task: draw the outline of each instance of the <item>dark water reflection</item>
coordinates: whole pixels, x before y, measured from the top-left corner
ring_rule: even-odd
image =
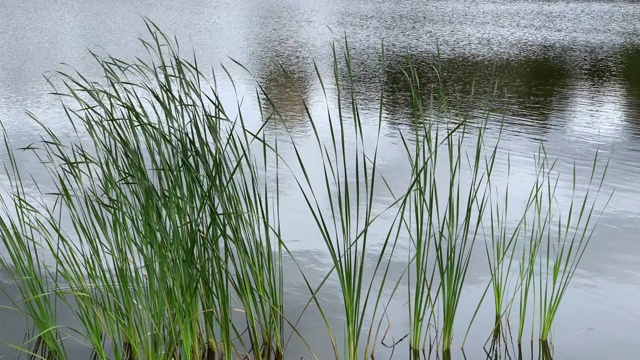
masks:
[[[432,66],[440,68],[443,88],[464,111],[473,114],[482,113],[491,97],[492,121],[504,121],[503,148],[511,154],[513,177],[524,184],[532,178],[532,156],[542,141],[551,157],[560,157],[560,170],[569,171],[575,162],[581,175],[587,173],[597,149],[610,163],[606,191],[616,190],[557,318],[553,351],[557,359],[635,358],[640,346],[635,336],[640,326],[638,298],[640,294],[640,209],[640,4],[633,1],[386,1],[306,0],[230,1],[125,1],[121,3],[61,0],[53,2],[0,0],[0,119],[16,145],[34,142],[40,137],[24,112],[26,108],[60,131],[69,131],[56,101],[50,97],[42,74],[67,63],[89,77],[99,75],[85,49],[89,48],[128,59],[142,52],[135,39],[146,34],[140,15],[147,16],[181,40],[184,49],[194,48],[203,67],[215,66],[217,74],[224,75],[220,62],[232,73],[247,121],[259,124],[255,80],[269,96],[259,95],[264,116],[274,113],[270,101],[276,105],[282,122],[270,125],[268,132],[300,141],[302,154],[309,154],[310,129],[307,110],[322,123],[327,113],[324,94],[315,71],[322,73],[329,102],[334,101],[331,42],[335,41],[339,58],[346,33],[351,50],[358,103],[366,124],[376,124],[379,112],[383,118],[383,137],[379,165],[392,187],[403,188],[408,173],[402,162],[405,155],[397,131],[411,128],[410,101],[406,77],[407,59],[411,59],[421,76],[421,86],[427,93],[438,85]],[[312,225],[295,190],[295,183],[283,183],[283,223],[299,262],[314,265],[312,273],[320,277],[329,267],[323,259],[324,245],[307,233]],[[474,261],[459,318],[462,330],[466,328],[489,277],[482,256]],[[294,315],[301,311],[308,294],[302,280],[291,274],[288,302]],[[487,335],[483,325],[467,341],[466,349],[482,349]],[[225,102],[236,103],[232,85],[221,76],[220,89]],[[341,312],[337,297],[327,295],[323,300],[335,315]],[[15,314],[0,307],[1,319],[13,325]],[[313,319],[299,326],[312,333],[321,333]],[[490,323],[492,315],[489,307],[475,323]],[[464,333],[455,332],[454,344],[459,344]],[[341,329],[339,314],[329,320]],[[485,353],[467,351],[472,360]],[[243,64],[249,73],[234,64],[229,57]],[[395,323],[406,330],[406,318]],[[405,264],[398,262],[394,271],[401,272]],[[10,338],[0,329],[0,342]],[[347,68],[342,65],[337,71],[344,77]],[[407,307],[404,299],[395,304],[398,308]],[[0,306],[10,304],[0,294]],[[304,356],[303,346],[292,352]],[[385,67],[380,53],[384,42]],[[364,130],[376,134],[373,125]],[[380,112],[380,94],[385,93]],[[26,170],[34,164],[22,163]],[[335,292],[335,282],[327,286]]]

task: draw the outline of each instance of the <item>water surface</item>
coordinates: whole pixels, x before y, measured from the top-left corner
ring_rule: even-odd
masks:
[[[127,59],[142,53],[137,38],[146,36],[142,15],[179,38],[184,49],[195,50],[202,67],[212,66],[221,74],[221,62],[230,69],[246,102],[245,110],[254,113],[255,80],[264,86],[280,110],[294,139],[303,143],[311,137],[302,99],[318,114],[324,112],[324,99],[313,68],[314,60],[322,73],[330,75],[333,41],[340,51],[346,34],[353,57],[360,110],[371,119],[368,131],[374,134],[381,90],[385,92],[380,170],[394,186],[404,187],[407,173],[401,161],[405,155],[397,131],[410,125],[408,91],[404,71],[408,56],[425,75],[425,87],[434,79],[426,77],[438,56],[446,91],[458,97],[464,110],[474,114],[486,106],[481,96],[469,96],[499,91],[495,106],[506,123],[501,146],[510,154],[513,178],[523,184],[533,179],[533,155],[543,142],[550,156],[560,158],[559,169],[568,171],[575,162],[579,174],[588,174],[595,152],[611,161],[605,191],[616,189],[558,315],[554,332],[554,353],[559,359],[632,359],[640,350],[636,332],[640,327],[640,244],[637,239],[640,223],[640,101],[640,4],[633,1],[382,1],[296,1],[292,0],[244,1],[124,1],[117,3],[90,0],[81,2],[65,0],[20,2],[0,0],[0,120],[16,146],[38,140],[37,128],[24,112],[28,109],[47,124],[61,131],[70,131],[56,99],[46,94],[52,90],[44,79],[54,70],[69,69],[64,63],[88,76],[100,76],[87,49]],[[298,262],[309,264],[318,278],[329,268],[321,240],[306,235],[311,222],[296,192],[284,193],[283,225]],[[473,263],[459,317],[462,330],[455,333],[454,346],[459,345],[489,275],[481,259]],[[490,310],[481,314],[465,347],[474,359],[487,336],[483,322],[492,322]],[[301,279],[292,276],[287,295],[291,313],[299,312],[308,296]],[[0,331],[0,341],[23,337],[12,310],[0,310],[9,332]],[[228,80],[221,83],[226,102],[235,101]],[[340,304],[332,296],[325,296],[326,306],[340,313]],[[301,325],[303,332],[322,332],[312,322]],[[245,65],[251,74],[234,65],[231,58]],[[381,50],[384,43],[387,65],[382,67]],[[408,319],[400,318],[395,325],[401,330]],[[9,297],[17,296],[13,287],[7,286]],[[340,329],[340,315],[330,319]],[[305,349],[293,349],[292,354],[302,356]],[[562,182],[561,189],[569,190],[569,182]],[[9,303],[1,294],[0,305]],[[34,164],[22,163],[26,171]],[[268,131],[285,131],[277,127]]]

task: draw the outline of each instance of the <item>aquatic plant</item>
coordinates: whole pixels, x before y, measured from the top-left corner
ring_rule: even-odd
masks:
[[[556,193],[557,187],[553,187],[553,193],[547,197],[548,201],[547,206],[549,212],[557,208],[557,216],[552,219],[555,229],[550,225],[546,229],[542,263],[539,268],[539,283],[540,324],[539,339],[545,343],[548,339],[552,325],[562,300],[592,237],[595,227],[594,212],[600,198],[600,194],[606,175],[608,163],[599,171],[599,161],[597,152],[592,164],[588,182],[583,190],[578,190],[578,180],[575,164],[573,167],[570,198],[567,210],[565,203],[561,204]],[[607,205],[608,199],[603,207]]]
[[[531,293],[535,288],[535,271],[541,244],[551,220],[552,213],[544,206],[551,202],[551,197],[555,192],[558,182],[553,180],[549,175],[553,173],[556,161],[550,162],[543,145],[539,151],[534,160],[538,172],[532,188],[529,199],[530,206],[524,217],[523,228],[524,236],[519,267],[519,287],[518,294],[519,298],[518,327],[517,343],[521,346]],[[533,339],[534,322],[531,322],[531,339]],[[535,302],[533,306],[535,312]]]
[[[66,358],[65,350],[61,340],[62,336],[58,323],[55,284],[52,285],[50,280],[55,280],[56,269],[47,268],[43,263],[46,252],[43,248],[42,237],[38,230],[40,226],[41,203],[29,198],[20,172],[17,158],[5,133],[3,138],[8,156],[8,164],[4,165],[5,173],[9,174],[8,179],[10,188],[4,190],[0,197],[2,205],[2,216],[0,216],[0,236],[8,257],[0,256],[0,264],[17,287],[20,294],[20,299],[12,299],[15,309],[23,314],[34,328],[33,334],[25,341],[25,345],[32,356],[50,355],[62,359]]]
[[[147,56],[130,61],[92,54],[102,74],[95,82],[74,71],[58,72],[51,84],[73,132],[62,134],[32,118],[40,127],[42,140],[17,150],[4,138],[8,159],[4,169],[10,186],[1,197],[0,235],[7,252],[0,264],[18,287],[21,296],[14,304],[35,326],[35,333],[22,345],[12,345],[38,357],[62,359],[68,357],[64,344],[72,338],[92,348],[94,358],[139,359],[233,359],[237,354],[259,359],[283,359],[286,355],[285,328],[296,334],[315,356],[305,338],[284,314],[283,258],[291,255],[309,291],[307,306],[315,305],[327,329],[335,358],[354,359],[375,357],[382,306],[396,295],[405,278],[391,278],[390,266],[402,247],[407,249],[409,345],[414,355],[431,343],[426,340],[433,333],[444,356],[450,356],[455,322],[476,241],[485,237],[495,309],[496,327],[511,307],[508,291],[517,259],[516,248],[522,249],[519,267],[519,343],[523,334],[530,296],[539,304],[540,339],[546,341],[557,310],[593,233],[596,203],[607,168],[599,177],[597,157],[585,192],[581,192],[574,167],[572,199],[566,212],[556,194],[558,181],[553,179],[546,153],[539,154],[538,173],[521,218],[510,229],[508,185],[503,197],[492,180],[500,142],[486,144],[485,136],[492,123],[491,109],[476,117],[465,114],[446,96],[439,66],[433,66],[434,90],[425,93],[418,70],[410,62],[406,72],[413,115],[409,132],[399,132],[409,174],[404,191],[393,191],[378,167],[384,115],[384,90],[373,122],[359,111],[355,64],[345,37],[344,53],[333,47],[331,84],[316,66],[317,80],[325,98],[326,116],[317,115],[304,105],[311,134],[307,145],[288,137],[295,158],[287,160],[279,150],[280,143],[264,134],[268,123],[288,128],[267,90],[257,84],[261,123],[250,127],[229,69],[221,67],[238,100],[231,111],[221,104],[215,73],[206,76],[195,58],[182,57],[178,45],[147,20],[150,39],[141,41]],[[323,242],[331,265],[318,284],[310,283],[305,265],[297,262],[282,235],[280,216],[280,181],[285,169],[294,182],[316,227],[308,232]],[[318,295],[329,281],[336,279],[344,313],[344,333],[332,327]],[[33,156],[51,183],[41,184],[20,169],[17,156]],[[61,326],[56,316],[60,305],[72,310],[78,327]],[[310,164],[308,147],[313,149],[318,161]],[[273,112],[265,112],[261,102],[266,101]],[[382,222],[384,231],[371,231]]]
[[[76,133],[70,144],[44,126],[44,141],[29,148],[50,172],[55,191],[41,196],[55,197],[55,205],[40,212],[35,232],[43,237],[43,246],[52,252],[56,265],[54,294],[64,301],[71,295],[76,306],[71,305],[83,329],[78,334],[86,337],[100,358],[106,358],[104,339],[109,340],[117,358],[156,358],[160,356],[199,358],[203,352],[230,358],[244,346],[234,341],[240,333],[233,320],[234,308],[241,308],[249,340],[245,352],[252,348],[259,358],[281,357],[283,350],[281,249],[277,229],[277,214],[270,213],[269,188],[261,186],[254,159],[248,154],[252,141],[261,141],[256,133],[250,133],[241,120],[229,120],[218,99],[215,86],[209,86],[195,59],[189,61],[181,57],[171,42],[150,22],[146,22],[153,39],[143,42],[150,59],[127,63],[116,58],[94,56],[104,75],[103,84],[89,81],[79,74],[58,73],[63,89],[56,91]],[[36,245],[34,238],[11,242],[4,236],[5,243],[17,254],[12,264],[24,264],[25,270],[34,271],[43,266],[39,258],[33,258],[28,245]],[[39,334],[54,355],[57,350],[45,330],[54,335],[55,326],[49,325]],[[20,276],[16,282],[47,281],[41,272],[28,277]],[[30,203],[23,191],[14,194],[14,204]],[[49,293],[32,287],[29,295],[43,298]],[[41,311],[33,316],[47,321],[46,314]],[[29,226],[25,218],[18,218],[18,225]]]
[[[345,318],[344,343],[344,359],[366,358],[373,356],[374,340],[371,326],[366,339],[361,339],[365,333],[365,320],[367,316],[375,317],[381,300],[382,292],[387,280],[389,260],[393,254],[400,233],[397,229],[399,225],[400,212],[396,206],[399,200],[387,205],[383,212],[375,212],[376,194],[385,189],[384,178],[377,172],[378,147],[381,134],[382,102],[376,125],[377,131],[373,146],[366,143],[363,133],[363,122],[358,108],[351,55],[345,38],[345,48],[341,63],[337,50],[333,46],[333,86],[337,114],[330,109],[326,86],[317,67],[316,72],[327,102],[326,121],[329,127],[328,139],[324,141],[318,130],[317,121],[305,105],[315,144],[321,160],[318,164],[322,172],[319,184],[309,173],[307,160],[303,158],[297,143],[292,143],[301,175],[294,177],[328,252],[333,267],[317,289],[310,289],[315,295],[329,277],[335,274],[340,286]],[[384,212],[395,212],[392,223],[385,234],[374,234],[368,229]],[[376,253],[373,268],[366,266],[365,259],[370,251],[371,241],[375,241]],[[326,327],[333,341],[335,356],[340,358],[334,330]],[[330,202],[328,208],[321,206],[320,199]],[[346,76],[341,76],[341,64],[346,70]],[[356,147],[351,152],[348,146]],[[322,304],[315,302],[321,310]],[[376,284],[376,276],[381,278]]]

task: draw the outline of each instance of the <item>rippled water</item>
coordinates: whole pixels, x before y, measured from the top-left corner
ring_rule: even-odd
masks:
[[[136,39],[147,34],[140,16],[148,17],[168,32],[176,34],[184,48],[195,49],[202,66],[226,64],[236,76],[240,94],[252,98],[255,94],[254,79],[260,82],[278,105],[295,139],[303,142],[311,135],[301,98],[306,100],[314,111],[323,112],[324,99],[313,69],[314,60],[322,72],[330,74],[332,41],[343,44],[345,33],[353,55],[361,112],[377,117],[380,91],[384,91],[384,137],[379,169],[393,185],[403,186],[406,174],[399,160],[405,155],[396,131],[408,123],[407,89],[403,71],[408,56],[426,74],[438,51],[446,90],[458,95],[466,111],[473,112],[485,106],[481,100],[471,100],[470,93],[489,93],[497,82],[496,108],[504,109],[505,130],[501,146],[510,153],[513,178],[524,183],[532,178],[532,156],[542,141],[551,156],[560,158],[560,168],[566,170],[576,162],[579,174],[587,174],[596,149],[610,164],[605,191],[616,190],[558,315],[554,335],[555,355],[561,359],[633,359],[640,349],[637,333],[640,323],[640,241],[640,191],[640,4],[634,1],[601,2],[591,1],[346,1],[249,0],[245,1],[124,1],[120,2],[56,0],[20,2],[0,0],[0,119],[15,144],[25,144],[39,139],[24,110],[33,112],[46,123],[65,132],[61,112],[43,76],[68,64],[89,77],[99,75],[86,49],[130,59],[142,51]],[[299,260],[317,269],[319,278],[327,268],[322,243],[305,235],[310,222],[301,210],[306,206],[290,194],[283,211],[293,251]],[[459,317],[464,331],[489,275],[481,262],[473,265]],[[292,312],[299,311],[308,295],[303,283],[292,278],[288,301]],[[487,337],[482,329],[468,339],[467,349],[480,348]],[[13,326],[12,312],[0,309],[1,318]],[[328,296],[324,301],[339,314],[340,304]],[[323,331],[312,324],[302,324],[302,332]],[[241,71],[229,58],[242,62],[252,74]],[[385,48],[387,67],[380,66],[382,43]],[[493,321],[491,311],[475,322]],[[455,333],[454,344],[460,343],[465,331]],[[2,330],[0,341],[11,339]],[[329,319],[341,327],[340,317]],[[227,91],[228,101],[234,100],[233,92]],[[399,329],[407,319],[398,319]],[[283,78],[281,67],[290,75]],[[224,81],[221,88],[231,89]]]

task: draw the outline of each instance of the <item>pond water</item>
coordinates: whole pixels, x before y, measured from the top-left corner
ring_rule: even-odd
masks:
[[[551,157],[559,157],[559,167],[568,171],[575,162],[578,174],[588,174],[595,151],[610,162],[604,193],[615,192],[557,315],[553,336],[554,356],[559,359],[633,359],[640,351],[637,332],[640,327],[640,190],[640,4],[636,1],[407,1],[365,0],[129,1],[0,1],[0,121],[16,146],[39,139],[25,109],[32,112],[48,125],[65,132],[64,115],[43,76],[67,64],[90,78],[100,76],[87,49],[128,59],[142,52],[137,38],[147,36],[142,16],[152,19],[167,33],[175,34],[188,54],[193,48],[202,67],[226,65],[233,72],[239,94],[247,97],[247,111],[251,112],[256,80],[264,86],[280,109],[295,140],[302,143],[311,136],[301,98],[322,112],[324,99],[313,68],[315,60],[321,72],[330,75],[333,41],[340,50],[346,34],[354,62],[360,111],[376,119],[381,91],[385,92],[380,170],[392,185],[404,186],[407,174],[398,161],[405,155],[397,130],[410,122],[403,70],[408,55],[425,72],[438,53],[446,90],[459,95],[466,111],[481,111],[483,101],[464,101],[472,91],[486,94],[497,81],[499,107],[503,109],[505,125],[501,147],[511,155],[511,171],[516,182],[534,178],[533,156],[542,142]],[[312,222],[302,210],[306,206],[294,192],[284,193],[283,226],[288,227],[289,245],[299,262],[309,265],[311,277],[321,278],[328,268],[323,242],[305,234]],[[472,262],[458,318],[461,325],[454,335],[454,347],[461,345],[464,333],[490,275],[482,261]],[[490,307],[479,315],[465,347],[469,359],[484,357],[481,351],[493,316]],[[23,327],[14,312],[1,308],[0,341],[22,340]],[[285,296],[292,315],[306,304],[309,295],[301,279],[292,274]],[[331,314],[341,312],[339,300],[327,294],[322,300]],[[310,321],[299,326],[302,333],[320,333],[324,330]],[[221,88],[226,101],[235,101],[229,82],[222,81]],[[7,294],[0,294],[0,306],[9,304],[5,296],[16,296],[13,286],[6,285]],[[407,318],[398,318],[396,338],[402,337]],[[291,349],[292,359],[305,355],[304,347]],[[387,67],[381,68],[381,43],[385,48]],[[250,74],[235,66],[231,58],[245,65]],[[340,314],[330,318],[340,329]],[[397,351],[393,358],[406,358],[406,352]],[[3,352],[10,354],[10,348],[0,346],[0,359]],[[317,336],[320,349],[326,338]],[[404,299],[394,304],[402,309]],[[281,66],[290,76],[282,77]],[[338,285],[330,283],[328,293]],[[322,360],[323,350],[315,352]]]

